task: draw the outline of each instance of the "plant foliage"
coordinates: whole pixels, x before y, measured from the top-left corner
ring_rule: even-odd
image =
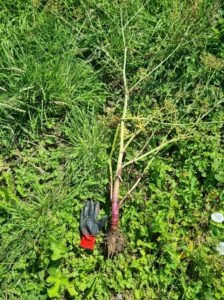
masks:
[[[223,90],[224,60],[224,9],[222,1],[194,0],[190,1],[170,0],[159,1],[155,0],[95,1],[48,0],[0,1],[0,245],[0,289],[1,299],[187,299],[224,299],[223,285],[224,281],[223,260],[215,249],[224,236],[224,226],[211,221],[210,214],[216,211],[224,212],[224,162],[223,139],[224,105]],[[97,246],[93,253],[88,253],[79,247],[79,214],[87,198],[100,201],[102,210],[109,214],[109,191],[108,160],[114,169],[119,148],[117,141],[112,148],[114,135],[122,117],[124,89],[122,78],[124,51],[122,28],[125,34],[127,49],[127,79],[130,90],[129,108],[125,122],[125,143],[129,143],[124,159],[125,169],[120,193],[122,199],[120,226],[127,239],[125,251],[112,259],[105,259],[103,254],[104,234],[97,237]],[[142,178],[134,192],[127,194],[138,178]],[[157,152],[152,150],[173,139],[174,143],[168,143]]]

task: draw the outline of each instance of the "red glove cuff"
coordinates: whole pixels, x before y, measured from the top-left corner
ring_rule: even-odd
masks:
[[[93,250],[95,245],[95,238],[94,236],[84,235],[83,234],[80,244],[81,247],[86,249]]]

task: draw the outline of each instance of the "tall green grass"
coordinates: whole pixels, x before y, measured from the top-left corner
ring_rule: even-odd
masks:
[[[15,15],[16,8],[5,9],[1,13],[1,23],[0,27],[1,45],[0,51],[1,55],[1,61],[0,84],[1,88],[0,105],[0,117],[1,127],[5,129],[9,134],[16,135],[24,130],[38,131],[47,126],[48,119],[55,119],[59,122],[63,122],[66,114],[73,106],[102,108],[105,98],[105,89],[103,84],[98,78],[98,74],[93,69],[89,61],[84,61],[81,55],[84,50],[77,45],[78,36],[73,33],[73,29],[65,24],[49,9],[37,10],[31,5],[27,5],[25,9],[17,10],[17,14]]]

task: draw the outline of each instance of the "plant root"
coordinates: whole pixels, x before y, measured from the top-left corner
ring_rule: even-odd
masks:
[[[115,230],[111,229],[107,235],[106,238],[106,248],[107,258],[111,258],[119,253],[123,252],[125,245],[125,238],[121,231],[118,229]]]

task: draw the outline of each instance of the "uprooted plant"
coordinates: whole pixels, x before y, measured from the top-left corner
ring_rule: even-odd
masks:
[[[130,47],[134,34],[128,34],[129,40],[127,38],[127,32],[130,31],[129,25],[138,14],[140,10],[130,19],[124,22],[124,14],[121,9],[120,16],[120,33],[123,43],[123,67],[119,66],[108,49],[102,48],[109,60],[114,63],[122,76],[123,88],[123,107],[121,113],[121,117],[116,118],[117,124],[109,160],[111,213],[111,220],[110,229],[106,239],[107,249],[109,257],[120,252],[124,249],[125,239],[119,228],[119,209],[126,199],[130,197],[133,191],[135,190],[157,156],[166,153],[169,148],[173,146],[177,146],[179,142],[184,143],[206,136],[206,131],[202,124],[207,128],[213,123],[208,121],[208,115],[223,102],[223,98],[213,101],[211,106],[205,102],[201,107],[197,100],[188,102],[183,101],[183,105],[180,105],[181,97],[175,101],[170,97],[166,97],[161,103],[154,102],[151,106],[150,110],[141,109],[140,113],[133,115],[130,109],[130,105],[138,96],[141,97],[141,90],[140,85],[152,78],[151,75],[162,67],[180,49],[190,42],[187,37],[193,23],[183,32],[183,37],[170,53],[164,57],[160,62],[153,66],[149,63],[145,69],[137,74],[129,74],[128,67],[131,62],[129,59],[129,53],[135,51]],[[141,170],[136,172],[137,178],[122,196],[121,189],[122,177],[130,172],[130,166],[135,169],[138,169],[138,162],[141,162]],[[116,166],[113,172],[114,161]],[[135,142],[141,136],[142,138]],[[207,80],[211,81],[211,77]]]

